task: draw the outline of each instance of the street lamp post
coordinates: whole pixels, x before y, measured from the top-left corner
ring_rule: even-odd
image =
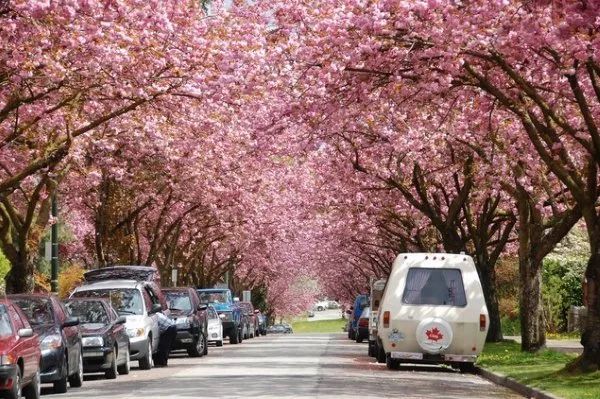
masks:
[[[59,269],[58,248],[58,210],[56,194],[53,193],[51,203],[51,214],[54,222],[51,227],[51,291],[55,293],[58,291],[58,273]]]

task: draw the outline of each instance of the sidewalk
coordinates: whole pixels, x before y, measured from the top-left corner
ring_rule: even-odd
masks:
[[[568,340],[547,340],[546,347],[555,351],[565,353],[577,353],[581,354],[583,352],[583,348],[579,341],[579,340],[570,339]],[[505,336],[504,338],[509,340],[513,340],[519,343],[521,342],[521,336]]]

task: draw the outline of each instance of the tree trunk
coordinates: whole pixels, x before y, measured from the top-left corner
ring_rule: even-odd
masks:
[[[538,252],[542,250],[544,236],[543,235],[544,230],[541,213],[537,211],[528,194],[523,188],[519,187],[517,202],[519,221],[518,235],[519,241],[518,256],[519,254],[520,298],[519,304],[520,312],[521,336],[521,351],[535,352],[546,345],[545,324],[542,302],[542,278],[541,273],[543,260],[543,256]]]
[[[521,349],[524,351],[534,352],[544,347],[546,343],[545,326],[545,322],[542,303],[542,278],[541,274],[542,262],[536,259],[533,256],[519,257],[519,266],[521,290],[520,307],[521,337]]]
[[[485,299],[489,314],[489,327],[486,342],[497,342],[502,341],[503,337],[502,333],[498,299],[496,289],[496,275],[495,268],[485,264],[479,264],[478,270],[479,272]]]
[[[584,304],[587,309],[587,313],[581,339],[581,343],[584,347],[582,355],[574,362],[567,367],[570,369],[585,372],[592,372],[600,369],[600,220],[593,205],[587,207],[583,208],[583,214],[590,243],[590,258],[586,269],[585,276],[586,283],[584,287]]]
[[[577,363],[580,369],[585,372],[597,371],[600,366],[600,241],[600,226],[595,226],[594,232],[590,238],[590,242],[592,250],[585,274],[587,284],[585,289],[587,313],[584,330],[582,334],[581,340],[584,350]]]
[[[5,278],[6,286],[6,294],[28,293],[32,292],[34,288],[34,267],[33,263],[28,255],[27,251],[23,249],[16,253],[16,259],[10,259],[12,267]]]

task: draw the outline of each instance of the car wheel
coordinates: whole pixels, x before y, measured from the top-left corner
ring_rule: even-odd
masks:
[[[223,345],[223,340],[219,340],[221,341],[216,341],[216,346],[218,347],[222,347]]]
[[[240,333],[239,333],[236,328],[236,331],[232,332],[229,337],[229,340],[230,344],[237,344],[239,343]]]
[[[64,357],[64,362],[63,366],[64,370],[63,376],[58,380],[53,382],[53,389],[54,393],[65,393],[67,392],[68,376],[68,362],[67,355],[65,352]]]
[[[396,370],[399,368],[400,364],[400,363],[399,359],[393,359],[390,355],[386,356],[386,365],[389,370]]]
[[[204,334],[200,333],[199,336],[194,339],[194,343],[193,344],[187,351],[189,356],[192,357],[200,357],[204,355],[204,352],[206,344]]]
[[[349,339],[351,340],[355,340],[356,338],[356,332],[355,330],[351,328],[349,331]]]
[[[74,388],[81,387],[83,383],[83,361],[82,350],[80,350],[80,353],[76,373],[70,376],[69,377],[69,383],[70,387]]]
[[[37,371],[31,383],[22,389],[22,393],[25,399],[39,399],[41,394],[41,390],[40,373],[41,372]]]
[[[242,331],[240,331],[239,334],[239,343],[242,343],[245,338],[242,333]]]
[[[117,367],[118,373],[122,375],[126,375],[130,373],[130,351],[128,346],[127,348],[125,358],[126,359],[124,364]]]
[[[152,368],[153,366],[153,358],[152,353],[153,355],[152,337],[150,335],[148,338],[148,346],[146,355],[142,358],[139,359],[139,368],[143,370],[148,370]]]
[[[208,355],[208,342],[207,335],[203,334],[204,344],[204,348],[203,355]]]
[[[376,355],[376,358],[378,363],[385,363],[386,361],[386,355],[384,350],[382,346],[378,343],[376,343],[375,351]]]
[[[368,356],[371,357],[375,357],[374,347],[374,343],[371,341],[369,341],[368,346]]]
[[[12,389],[11,390],[6,392],[5,394],[7,398],[12,399],[18,399],[20,398],[22,393],[21,390],[22,379],[21,372],[21,368],[17,366],[17,369],[13,383]]]
[[[458,367],[461,373],[474,373],[475,371],[475,367],[474,363],[466,362],[468,363],[463,362],[459,362],[461,363],[458,363]]]
[[[117,377],[118,372],[117,367],[117,361],[118,357],[117,346],[115,346],[113,350],[112,359],[111,363],[110,368],[105,371],[105,378],[108,379],[116,379]]]
[[[357,332],[355,335],[355,339],[356,343],[362,343],[364,338],[363,337],[360,333]]]

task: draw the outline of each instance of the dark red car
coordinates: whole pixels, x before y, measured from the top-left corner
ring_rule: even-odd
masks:
[[[34,332],[22,311],[9,300],[0,299],[0,395],[11,399],[18,398],[24,395],[26,399],[38,399],[40,395],[40,363],[41,355],[39,338]]]

